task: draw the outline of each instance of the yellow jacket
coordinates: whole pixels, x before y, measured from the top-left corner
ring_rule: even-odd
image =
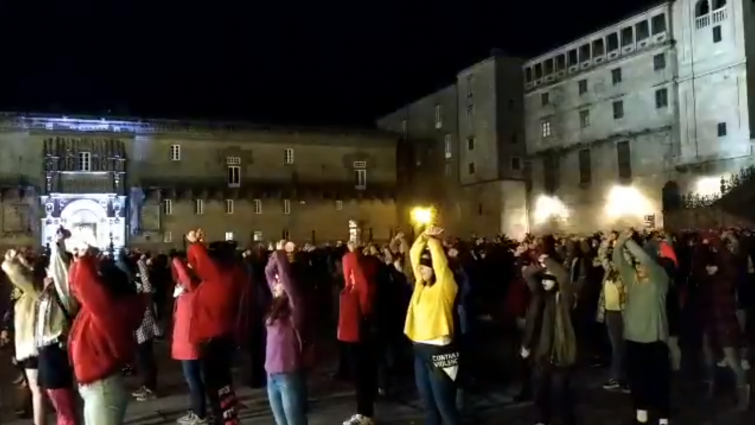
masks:
[[[450,269],[441,242],[437,239],[422,234],[414,243],[410,251],[410,259],[416,282],[407,312],[404,332],[411,341],[437,345],[446,345],[450,343],[454,333],[454,318],[453,311],[458,289],[453,273]],[[419,270],[421,257],[425,247],[429,248],[436,280],[433,285],[424,285]]]

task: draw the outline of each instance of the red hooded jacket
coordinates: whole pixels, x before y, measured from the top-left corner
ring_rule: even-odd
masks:
[[[221,337],[233,337],[239,342],[247,332],[245,328],[247,311],[241,306],[249,306],[250,286],[246,272],[239,263],[229,267],[222,267],[210,257],[205,246],[199,242],[190,245],[187,251],[188,263],[201,281],[194,291],[193,310],[190,327],[190,341],[195,344],[200,344],[210,339]]]
[[[338,327],[338,340],[345,342],[360,342],[361,326],[365,319],[372,315],[375,297],[374,275],[370,275],[364,266],[364,262],[360,254],[349,252],[343,258],[342,262],[345,284],[340,296]]]
[[[134,333],[141,323],[146,306],[146,299],[141,295],[127,295],[115,296],[101,279],[96,267],[97,258],[86,256],[71,264],[69,275],[72,292],[80,303],[81,307],[72,325],[69,337],[69,353],[77,381],[81,384],[90,384],[120,372],[121,367],[132,360],[136,351],[136,342]]]

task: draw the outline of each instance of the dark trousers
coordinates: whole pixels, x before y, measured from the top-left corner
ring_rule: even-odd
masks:
[[[664,342],[660,341],[649,343],[641,343],[630,341],[625,341],[627,374],[635,410],[651,411],[661,418],[669,418],[670,412],[670,381],[671,371],[668,345]]]
[[[456,400],[457,389],[457,385],[445,372],[434,367],[431,363],[429,359],[419,354],[415,353],[414,365],[416,385],[425,409],[425,425],[458,425],[462,423]]]
[[[74,386],[73,373],[68,354],[58,343],[39,348],[38,359],[38,381],[40,386],[46,390],[67,389],[72,389]]]
[[[201,362],[198,360],[185,360],[181,361],[184,377],[189,387],[192,411],[196,415],[201,419],[205,419],[207,415],[206,400],[205,396],[206,392],[201,369]]]
[[[149,340],[142,343],[138,344],[137,348],[136,357],[137,365],[139,374],[142,380],[142,385],[146,388],[152,391],[156,391],[157,383],[157,365],[154,357],[153,344],[153,340]]]
[[[231,368],[235,350],[235,344],[231,337],[219,337],[211,339],[203,344],[201,352],[201,368],[210,405],[215,415],[216,423],[220,425],[238,425],[237,400],[232,384]]]
[[[261,388],[266,386],[267,375],[264,367],[266,356],[266,329],[261,320],[260,323],[255,323],[251,332],[251,338],[249,350],[250,352],[250,370],[249,383],[252,388]]]
[[[551,424],[555,417],[560,418],[563,425],[573,425],[575,421],[573,406],[574,402],[570,387],[571,371],[569,368],[558,368],[551,365],[538,365],[533,366],[532,382],[537,419],[536,422],[547,424]]]
[[[377,393],[377,356],[374,344],[370,342],[346,343],[345,345],[347,354],[351,368],[351,374],[352,382],[355,388],[357,407],[357,413],[372,418],[374,415],[374,405]]]

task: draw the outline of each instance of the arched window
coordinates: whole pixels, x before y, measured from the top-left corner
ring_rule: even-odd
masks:
[[[711,10],[717,10],[726,6],[727,3],[726,0],[713,0],[713,9]]]
[[[708,0],[699,0],[696,5],[695,8],[695,17],[699,17],[704,16],[710,13],[710,5]]]

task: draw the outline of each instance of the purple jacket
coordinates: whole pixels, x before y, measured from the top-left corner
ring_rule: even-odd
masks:
[[[280,250],[272,253],[265,269],[266,278],[271,290],[277,281],[281,283],[288,297],[291,313],[288,318],[279,318],[274,322],[266,321],[267,335],[265,368],[268,374],[290,373],[300,371],[302,367],[302,340],[298,329],[302,328],[303,313],[302,315],[303,304],[300,293],[292,281],[291,266],[285,252]]]

